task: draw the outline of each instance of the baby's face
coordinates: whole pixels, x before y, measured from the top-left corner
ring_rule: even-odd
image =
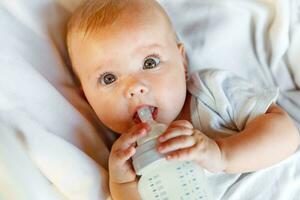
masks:
[[[178,116],[184,104],[186,95],[185,60],[183,46],[176,43],[172,31],[166,23],[162,16],[152,12],[133,14],[131,11],[130,16],[122,15],[113,25],[106,27],[99,33],[88,37],[83,40],[82,36],[73,34],[71,47],[73,68],[77,73],[82,85],[82,88],[90,104],[101,121],[109,128],[119,133],[123,133],[129,129],[134,123],[134,116],[138,107],[142,105],[149,105],[157,108],[158,112],[156,118],[157,121],[168,125]]]

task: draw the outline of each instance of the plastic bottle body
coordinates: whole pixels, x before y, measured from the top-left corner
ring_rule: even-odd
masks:
[[[195,199],[206,200],[210,199],[207,191],[203,169],[197,164],[191,161],[167,161],[164,156],[156,151],[157,141],[158,136],[165,131],[166,127],[165,125],[156,123],[155,122],[151,124],[151,130],[143,140],[138,141],[138,146],[136,150],[136,153],[133,157],[133,165],[137,175],[141,175],[138,185],[139,192],[143,200],[197,200]]]
[[[204,176],[203,171],[196,163],[189,161],[184,162],[182,161],[167,161],[163,159],[155,163],[151,163],[152,167],[145,170],[140,179],[138,185],[138,190],[143,200],[205,200],[210,199],[208,195]]]

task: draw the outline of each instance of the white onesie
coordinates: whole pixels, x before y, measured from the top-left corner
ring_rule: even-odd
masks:
[[[225,137],[233,134],[239,132],[244,129],[245,125],[258,115],[265,113],[270,105],[276,101],[279,91],[277,88],[264,88],[260,86],[254,85],[250,82],[228,71],[215,69],[210,69],[208,70],[201,70],[192,74],[187,84],[189,92],[192,94],[191,103],[191,117],[194,127],[200,130],[210,137],[212,138]]]

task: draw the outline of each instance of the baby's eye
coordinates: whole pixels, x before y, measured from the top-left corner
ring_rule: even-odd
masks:
[[[150,57],[148,57],[145,59],[143,69],[150,69],[155,68],[159,63],[160,65],[160,59],[156,57],[152,56]]]
[[[107,85],[112,83],[117,80],[117,78],[114,74],[107,72],[103,74],[102,74],[100,78],[99,77],[99,82],[102,84]]]

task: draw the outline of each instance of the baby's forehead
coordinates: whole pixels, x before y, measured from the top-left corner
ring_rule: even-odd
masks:
[[[172,25],[168,16],[162,7],[154,0],[110,0],[104,1],[105,3],[101,0],[91,0],[91,2],[95,2],[94,4],[90,3],[85,6],[85,4],[75,12],[69,22],[68,29],[68,35],[72,36],[71,35],[75,32],[83,32],[85,36],[99,33],[109,29],[113,27],[117,28],[121,25],[123,25],[134,28],[136,24],[151,24],[154,28],[156,23],[164,23],[164,28],[167,28],[174,32]]]

